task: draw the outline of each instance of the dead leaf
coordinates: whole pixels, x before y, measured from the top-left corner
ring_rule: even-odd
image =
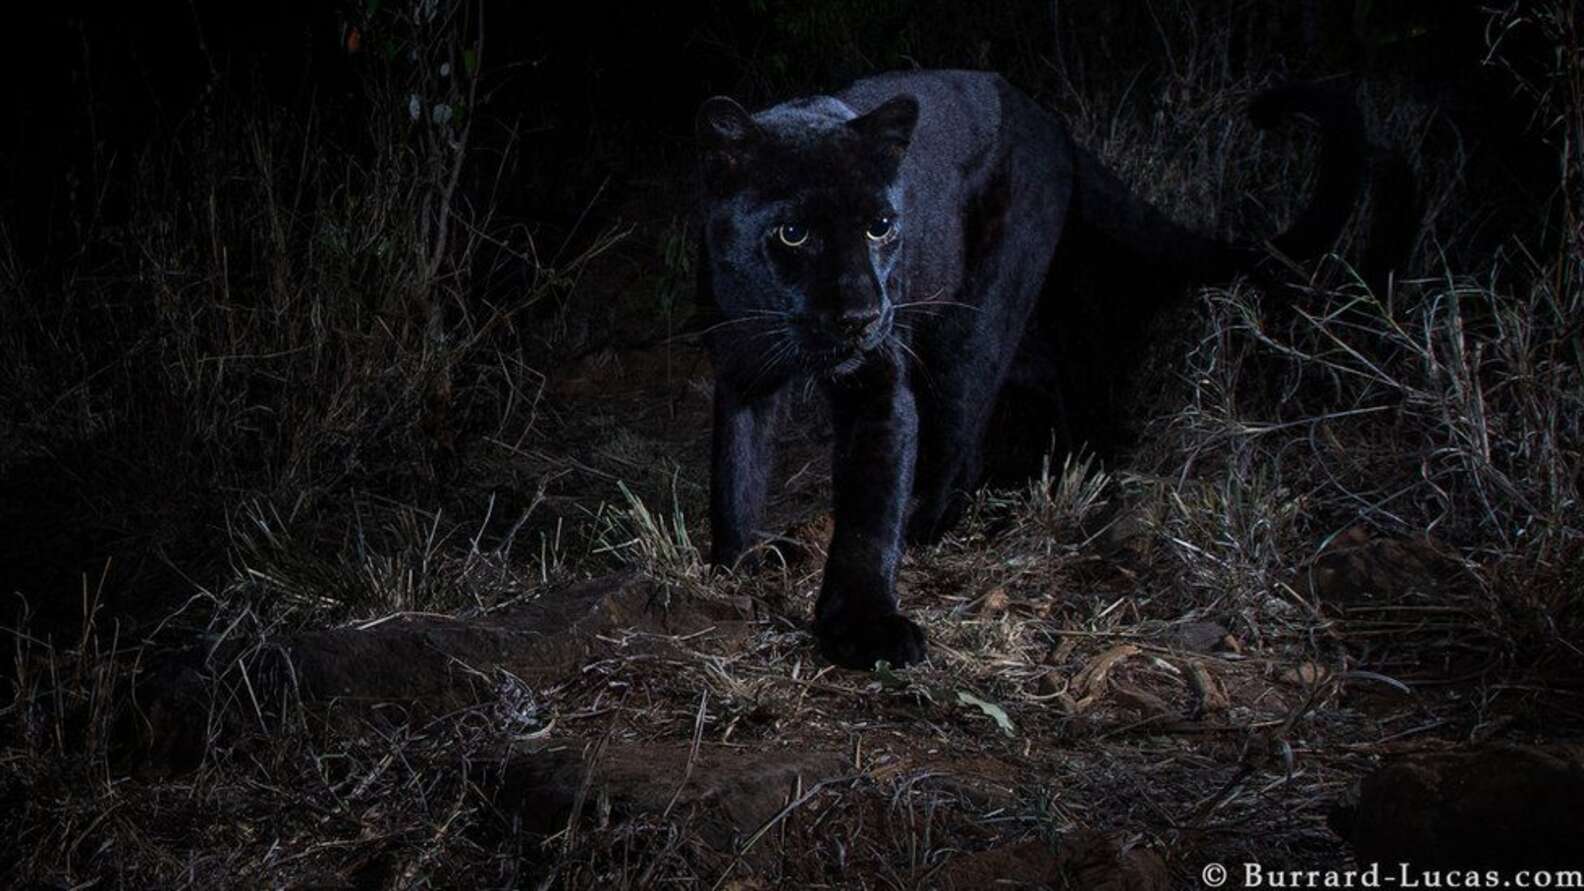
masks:
[[[999,705],[985,700],[966,690],[958,690],[957,695],[958,703],[976,707],[987,716],[992,718],[1006,736],[1010,737],[1015,735],[1015,727],[1004,709]]]
[[[1332,673],[1326,667],[1312,662],[1307,661],[1295,667],[1286,669],[1278,676],[1280,681],[1287,684],[1308,688],[1317,686],[1330,678]]]
[[[1094,659],[1080,671],[1073,681],[1072,689],[1081,696],[1096,696],[1105,686],[1109,673],[1114,666],[1139,652],[1138,647],[1132,644],[1120,644],[1109,649]]]
[[[1193,717],[1200,717],[1206,714],[1222,712],[1229,708],[1230,702],[1223,686],[1202,662],[1194,661],[1187,664],[1189,685],[1195,697],[1192,711]]]

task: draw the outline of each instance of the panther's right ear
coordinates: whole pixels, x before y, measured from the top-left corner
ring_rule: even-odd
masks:
[[[700,107],[696,121],[696,132],[706,177],[716,179],[737,169],[759,138],[761,131],[748,112],[737,102],[725,96],[717,96],[706,100]]]

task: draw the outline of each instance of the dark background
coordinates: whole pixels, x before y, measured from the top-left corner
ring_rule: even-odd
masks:
[[[571,4],[486,3],[484,131],[477,137],[486,154],[512,126],[523,134],[504,209],[540,223],[567,225],[587,208],[590,196],[607,179],[603,208],[617,206],[633,179],[674,169],[687,155],[693,111],[702,98],[721,92],[758,105],[794,94],[833,88],[868,72],[906,66],[996,68],[1038,99],[1060,100],[1063,86],[1100,99],[1125,86],[1147,96],[1149,85],[1172,73],[1175,18],[1190,7],[1206,22],[1226,21],[1225,64],[1236,71],[1281,71],[1297,78],[1343,75],[1389,84],[1405,96],[1439,105],[1464,142],[1476,188],[1492,177],[1485,198],[1497,202],[1517,184],[1519,204],[1542,204],[1557,175],[1533,125],[1534,109],[1515,95],[1509,75],[1487,60],[1489,16],[1474,2],[1323,3],[1245,2],[1075,4],[1020,2],[979,5],[926,0],[633,4],[594,1]],[[165,2],[115,5],[25,5],[7,29],[3,57],[3,209],[11,238],[29,255],[69,252],[95,201],[111,219],[124,210],[118,200],[137,158],[210,123],[220,104],[293,116],[315,108],[332,136],[352,144],[364,136],[369,68],[401,64],[380,58],[381,5],[344,3],[231,4]],[[1507,37],[1505,57],[1544,66],[1548,46],[1519,31]],[[349,28],[361,32],[360,50],[348,53]]]

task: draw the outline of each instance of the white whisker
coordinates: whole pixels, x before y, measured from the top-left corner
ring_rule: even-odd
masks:
[[[790,314],[782,311],[764,310],[745,310],[743,315],[737,317],[729,318],[711,325],[697,333],[702,336],[728,326],[751,322],[763,322],[771,320],[779,320],[789,318]]]
[[[923,300],[905,302],[896,305],[897,310],[909,309],[920,310],[932,309],[937,307],[966,309],[976,312],[983,312],[982,307],[960,301],[943,298],[944,287]]]

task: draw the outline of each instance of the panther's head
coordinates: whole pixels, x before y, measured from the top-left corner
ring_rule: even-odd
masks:
[[[752,116],[733,100],[719,96],[703,103],[697,119],[704,183],[703,276],[716,313],[710,333],[712,351],[735,367],[727,371],[774,384],[801,373],[840,375],[859,367],[865,356],[890,340],[895,306],[903,299],[897,268],[904,249],[906,225],[899,171],[918,117],[917,101],[901,95],[859,116],[838,100],[822,97],[779,106]]]

